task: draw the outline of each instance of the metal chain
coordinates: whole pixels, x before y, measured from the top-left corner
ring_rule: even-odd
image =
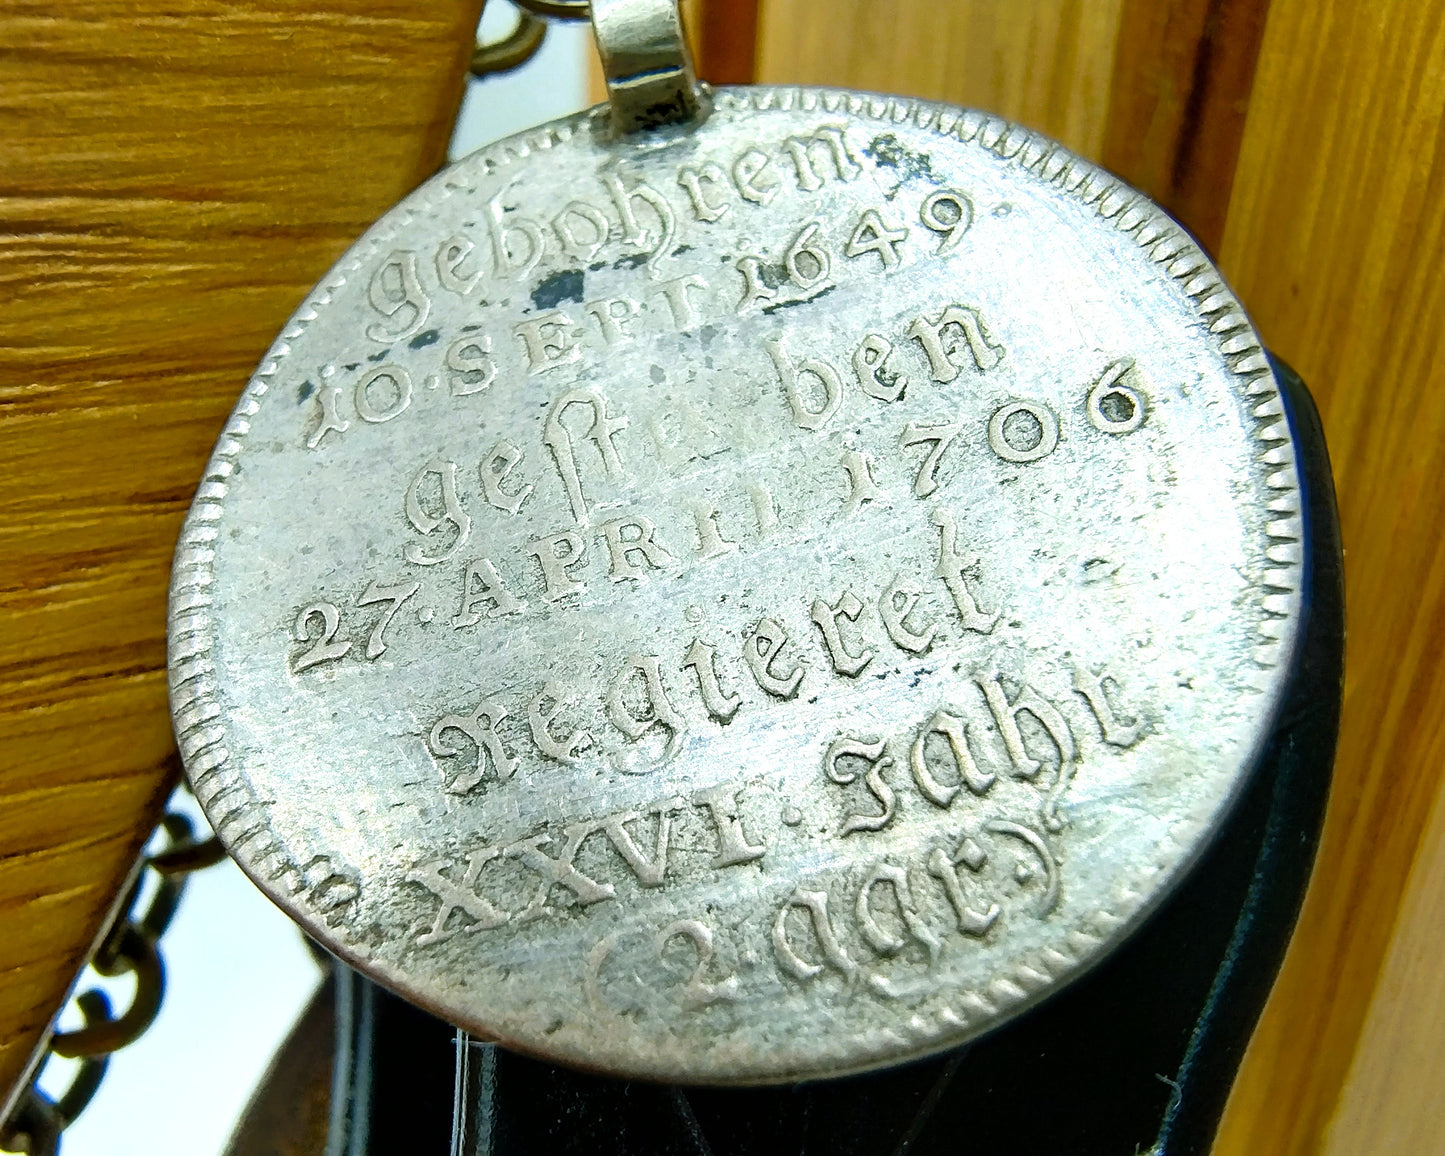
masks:
[[[168,811],[155,830],[166,841],[160,851],[145,857],[90,963],[97,972],[110,978],[133,972],[137,987],[129,1008],[115,1016],[108,996],[99,989],[89,989],[73,999],[84,1026],[54,1035],[26,1090],[18,1098],[10,1117],[0,1122],[0,1149],[35,1156],[57,1156],[61,1134],[93,1099],[107,1068],[111,1053],[137,1039],[151,1025],[161,1005],[165,980],[158,942],[173,918],[190,873],[220,861],[226,855],[217,838],[196,839],[190,818]],[[41,1075],[51,1055],[81,1061],[69,1087],[53,1100],[39,1088]],[[142,910],[138,910],[148,871],[158,876],[155,892]]]
[[[569,21],[584,20],[590,17],[590,0],[512,0],[514,5],[537,16],[556,21]]]
[[[531,59],[540,48],[545,38],[549,21],[574,21],[587,19],[590,14],[589,0],[511,0],[518,13],[518,23],[507,35],[496,41],[476,44],[468,69],[472,75],[479,78],[513,70]]]
[[[613,130],[622,135],[692,120],[705,112],[706,93],[699,87],[675,0],[512,0],[519,20],[511,32],[497,41],[475,45],[470,67],[473,76],[481,77],[514,69],[537,53],[546,35],[545,20],[591,20],[607,90]]]

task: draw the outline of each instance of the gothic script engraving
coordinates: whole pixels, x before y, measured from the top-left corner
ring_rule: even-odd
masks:
[[[437,175],[378,223],[301,306],[238,403],[201,481],[177,553],[171,597],[170,695],[186,771],[225,844],[311,935],[383,983],[477,1033],[620,1076],[719,1083],[824,1077],[956,1046],[1000,1024],[1110,951],[1197,855],[1237,791],[1276,707],[1295,640],[1303,548],[1290,432],[1259,340],[1203,252],[1148,200],[1038,135],[978,113],[873,95],[768,88],[715,90],[705,121],[625,140],[584,114],[486,148]]]

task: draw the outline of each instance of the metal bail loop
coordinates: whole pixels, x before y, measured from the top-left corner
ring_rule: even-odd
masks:
[[[699,98],[691,57],[683,35],[676,0],[592,0],[591,17],[609,97],[613,123],[618,132],[626,134],[695,118],[699,109]]]

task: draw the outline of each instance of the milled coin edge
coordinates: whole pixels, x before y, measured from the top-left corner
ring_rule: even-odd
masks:
[[[359,893],[360,884],[322,858],[301,864],[291,860],[227,741],[226,722],[211,657],[215,636],[210,597],[216,541],[229,484],[256,413],[291,346],[356,271],[414,219],[482,177],[564,143],[597,122],[596,108],[482,148],[422,185],[416,206],[398,205],[357,241],[291,317],[248,384],[213,451],[180,535],[172,572],[168,617],[168,682],[176,737],[191,786],[223,844],[256,884],[313,935],[363,972],[450,1020],[466,1022],[470,1017],[428,992],[417,990],[403,969],[378,959],[344,921],[346,909]],[[1291,660],[1298,633],[1303,534],[1293,439],[1272,370],[1253,326],[1217,269],[1186,232],[1143,194],[1032,130],[990,114],[901,97],[826,89],[761,86],[716,90],[715,108],[738,112],[786,111],[843,113],[887,124],[912,126],[986,149],[1077,199],[1135,241],[1187,296],[1234,377],[1240,405],[1260,449],[1254,460],[1268,498],[1258,634],[1248,684],[1280,701],[1279,669]],[[1112,909],[1095,909],[1034,959],[1022,960],[983,989],[962,991],[930,1017],[915,1015],[900,1029],[872,1027],[802,1053],[736,1056],[726,1073],[715,1070],[719,1053],[679,1055],[659,1042],[649,1057],[541,1051],[532,1040],[510,1041],[523,1050],[627,1074],[711,1082],[755,1082],[840,1073],[915,1058],[981,1034],[1088,970],[1171,889],[1156,882],[1161,871],[1176,883],[1198,854],[1205,819],[1196,817],[1159,848],[1143,891],[1122,884]],[[482,1036],[497,1030],[472,1021]]]

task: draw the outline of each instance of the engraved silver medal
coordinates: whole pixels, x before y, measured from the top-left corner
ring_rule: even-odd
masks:
[[[988,115],[927,102],[842,91],[757,87],[704,91],[678,124],[643,128],[660,103],[646,91],[620,127],[603,107],[483,148],[426,183],[373,226],[309,295],[254,375],[217,445],[183,531],[171,588],[170,689],[190,782],[232,854],[267,893],[329,949],[378,981],[475,1034],[554,1060],[625,1075],[693,1082],[759,1082],[832,1075],[910,1059],[989,1031],[1079,974],[1125,938],[1199,854],[1250,771],[1284,684],[1297,628],[1300,532],[1293,441],[1258,336],[1205,254],[1151,201],[1042,136]]]

